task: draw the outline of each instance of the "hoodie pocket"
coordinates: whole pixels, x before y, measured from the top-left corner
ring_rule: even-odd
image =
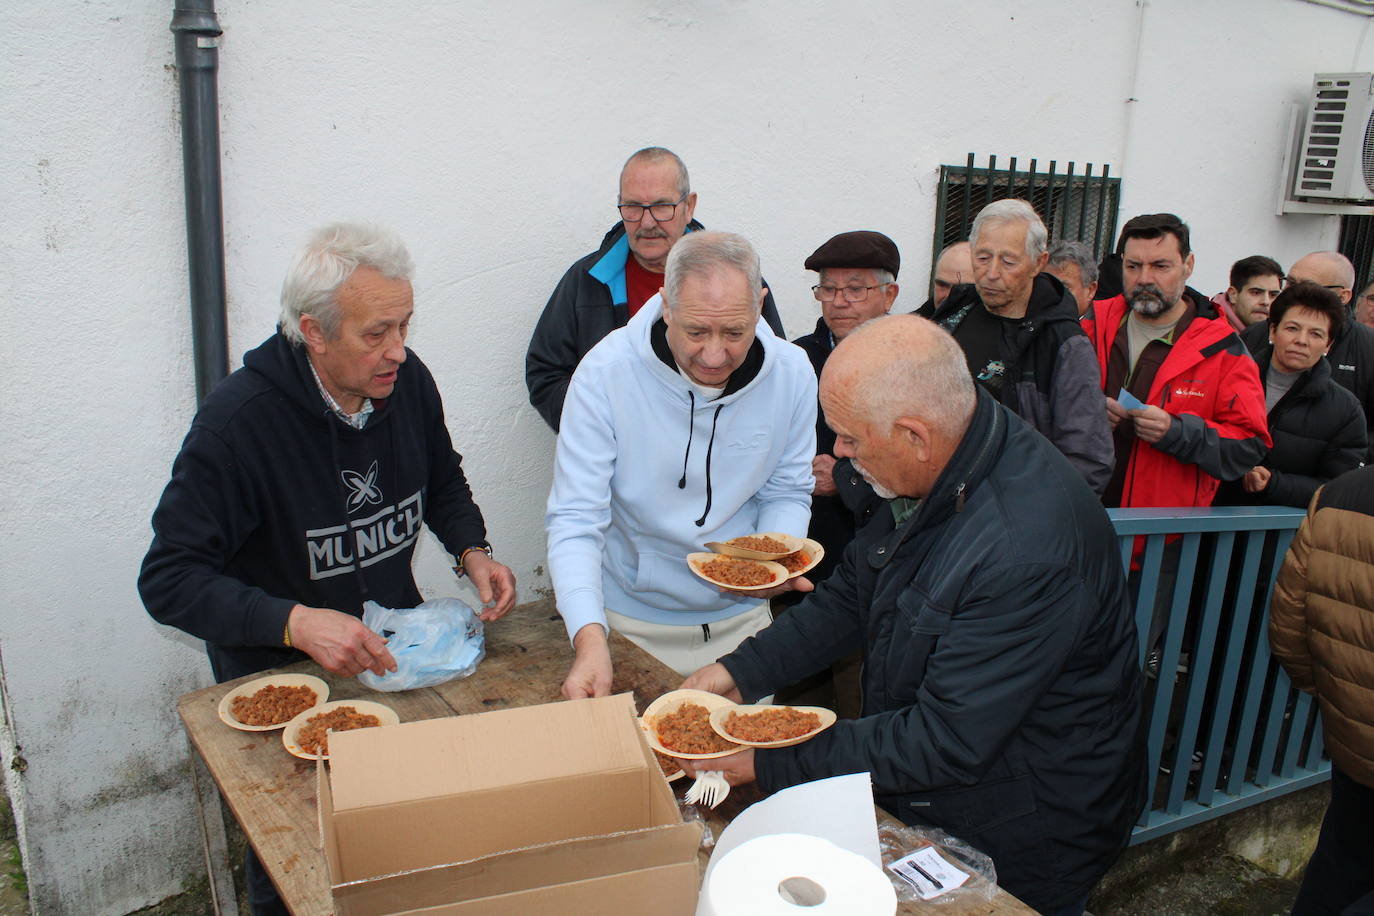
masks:
[[[640,599],[656,606],[687,609],[714,610],[727,606],[735,599],[725,599],[716,587],[696,576],[689,568],[685,558],[666,555],[656,551],[639,551],[637,558],[633,589]]]

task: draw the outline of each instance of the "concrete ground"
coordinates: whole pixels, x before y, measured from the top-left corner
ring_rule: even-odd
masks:
[[[0,916],[31,916],[24,873],[16,838],[15,826],[8,797],[0,785]],[[212,916],[213,912],[204,878],[197,875],[197,880],[184,892],[141,910],[129,916]],[[230,829],[230,842],[236,864],[241,862],[244,840],[230,817],[226,813],[226,821]],[[241,866],[235,866],[236,884],[240,886],[240,912],[246,915],[249,911],[246,899],[242,893]]]

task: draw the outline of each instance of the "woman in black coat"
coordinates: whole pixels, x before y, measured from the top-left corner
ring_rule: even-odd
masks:
[[[1215,505],[1283,505],[1305,508],[1321,484],[1361,465],[1367,446],[1366,420],[1358,399],[1333,381],[1325,355],[1348,319],[1346,309],[1334,292],[1314,283],[1300,283],[1287,287],[1274,302],[1269,315],[1269,345],[1254,354],[1265,388],[1269,427],[1274,443],[1266,458],[1239,480],[1222,483]]]

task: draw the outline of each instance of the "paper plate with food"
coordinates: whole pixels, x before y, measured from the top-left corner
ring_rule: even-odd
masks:
[[[705,546],[716,553],[739,558],[759,560],[773,560],[795,553],[802,548],[804,539],[788,534],[776,532],[766,532],[757,534],[735,537],[723,542],[707,542]]]
[[[687,555],[688,565],[697,576],[714,585],[735,590],[744,591],[766,589],[783,583],[788,577],[787,568],[775,562],[745,559],[725,556],[717,553],[699,552]]]
[[[766,705],[732,705],[728,707],[718,707],[712,710],[709,717],[711,728],[723,738],[738,744],[758,748],[777,748],[790,746],[808,740],[835,723],[837,716],[834,711],[821,707]]]
[[[261,677],[233,689],[222,698],[218,707],[218,714],[222,721],[233,728],[246,731],[266,731],[282,728],[300,713],[325,702],[328,698],[329,688],[326,682],[312,675],[283,673]]]
[[[803,538],[799,549],[774,561],[785,568],[789,579],[794,578],[808,572],[816,566],[824,557],[824,549],[820,543],[811,538]]]
[[[681,689],[664,694],[648,705],[642,718],[651,748],[670,757],[685,759],[708,759],[726,756],[742,750],[741,746],[720,736],[710,725],[710,713],[717,708],[737,706],[732,701],[724,697],[701,690]]]
[[[398,724],[400,720],[396,712],[385,704],[364,700],[336,700],[305,711],[288,722],[281,738],[288,752],[303,759],[329,759],[328,739],[329,733],[356,729]]]
[[[641,718],[637,720],[649,743],[661,771],[668,782],[672,782],[686,775],[679,762],[675,759],[653,748],[654,743],[651,727]]]

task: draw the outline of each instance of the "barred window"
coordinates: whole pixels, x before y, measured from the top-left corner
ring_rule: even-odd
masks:
[[[996,155],[989,155],[986,168],[975,167],[975,153],[969,153],[965,165],[942,165],[940,172],[932,263],[944,246],[967,239],[974,217],[987,204],[1003,198],[1023,198],[1037,211],[1049,231],[1051,240],[1079,240],[1089,245],[1099,260],[1114,249],[1121,179],[1110,175],[1110,165],[1102,165],[1097,175],[1092,162],[1080,167],[1071,160],[1062,170],[1057,160],[1050,160],[1047,168],[1041,171],[1038,159],[1032,158],[1026,168],[1018,168],[1018,157],[1010,157],[1007,167],[998,169]]]

